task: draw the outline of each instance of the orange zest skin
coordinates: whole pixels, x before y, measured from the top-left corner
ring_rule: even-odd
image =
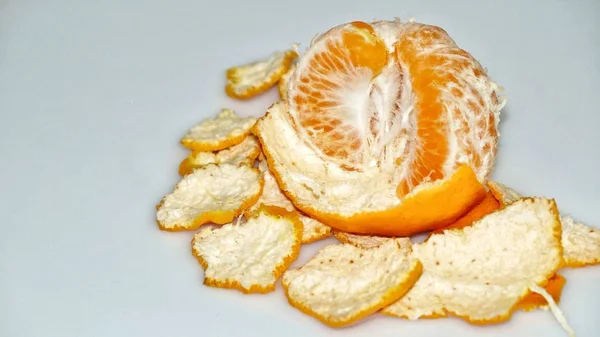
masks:
[[[294,235],[296,239],[291,252],[282,262],[277,265],[273,272],[274,279],[278,280],[288,268],[292,262],[296,260],[299,255],[301,244],[301,240],[303,228],[302,224],[298,218],[297,214],[275,206],[267,206],[261,205],[259,211],[255,215],[264,212],[273,216],[286,218],[294,224]],[[245,287],[235,280],[218,280],[205,277],[203,283],[204,285],[217,288],[233,289],[238,290],[245,294],[260,293],[268,293],[274,291],[276,287],[275,283],[267,286],[257,285],[252,285],[249,287]],[[194,255],[204,270],[208,270],[208,262],[201,256],[194,253]],[[193,247],[195,244],[195,236],[191,243]]]
[[[184,147],[195,151],[204,152],[219,151],[241,143],[250,133],[250,129],[248,131],[236,136],[229,137],[220,141],[211,142],[186,139],[181,139],[180,144]]]
[[[383,308],[392,304],[404,296],[420,278],[423,268],[421,263],[417,261],[415,268],[404,281],[389,290],[383,297],[382,301],[376,305],[374,305],[359,312],[348,319],[343,321],[332,321],[315,312],[307,306],[291,298],[288,293],[288,287],[284,284],[283,286],[285,295],[289,304],[305,314],[315,318],[330,327],[337,328],[349,325],[369,316]]]
[[[452,229],[461,228],[472,225],[476,221],[493,212],[500,209],[501,207],[500,203],[496,199],[492,193],[488,191],[483,199],[474,207],[468,212],[451,224],[443,228],[438,229],[429,234],[431,235],[443,233],[444,230],[448,229]]]
[[[285,54],[282,66],[277,69],[259,82],[249,87],[242,92],[238,92],[235,87],[238,83],[237,74],[236,76],[237,68],[235,67],[229,68],[226,73],[227,83],[225,89],[226,94],[230,97],[238,99],[249,99],[261,94],[277,84],[277,83],[281,78],[290,68],[294,60],[298,55],[295,50],[287,50]]]
[[[261,174],[259,177],[260,188],[258,193],[243,202],[240,208],[230,211],[218,210],[206,212],[200,215],[194,219],[193,223],[189,224],[176,224],[166,228],[161,222],[157,221],[158,226],[162,230],[172,232],[195,230],[205,224],[212,223],[222,225],[233,221],[233,219],[240,215],[243,211],[256,203],[262,193],[264,186],[264,180]],[[162,200],[156,207],[157,211],[162,206],[163,202]]]

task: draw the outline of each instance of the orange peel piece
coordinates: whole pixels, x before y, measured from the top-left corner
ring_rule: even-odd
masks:
[[[303,225],[303,229],[302,244],[307,244],[321,240],[331,236],[332,234],[332,229],[328,226],[315,219],[300,213],[299,218]]]
[[[476,221],[497,210],[501,208],[500,204],[491,192],[488,191],[485,196],[483,200],[460,218],[458,220],[446,227],[433,231],[430,235],[434,234],[443,233],[444,230],[449,229],[455,229],[462,228],[468,226],[472,224]]]
[[[534,310],[538,308],[546,308],[548,305],[548,303],[544,297],[536,293],[530,293],[525,297],[518,303],[517,308],[524,311],[530,311]],[[545,288],[547,292],[551,295],[554,301],[559,304],[561,297],[562,291],[566,282],[566,278],[560,274],[556,274],[548,280],[548,283]]]
[[[252,135],[250,135],[240,143],[229,148],[216,152],[193,151],[179,164],[179,174],[183,176],[190,173],[195,169],[210,164],[220,164],[227,163],[237,165],[245,165],[252,166],[261,151],[259,141]]]
[[[360,248],[369,249],[376,248],[385,243],[391,240],[394,240],[394,238],[354,234],[336,231],[332,235],[341,242],[346,244],[350,244]]]
[[[600,264],[600,229],[586,225],[573,219],[572,217],[565,215],[561,215],[562,231],[562,242],[564,258],[566,263],[566,267],[574,268]],[[506,206],[518,199],[522,197],[519,192],[501,183],[490,181],[487,184],[490,190],[502,205]]]
[[[374,167],[371,171],[350,171],[342,169],[334,163],[319,158],[299,137],[290,120],[285,102],[278,102],[271,106],[264,117],[260,118],[254,127],[253,132],[260,140],[269,168],[277,180],[278,184],[296,207],[306,214],[337,230],[351,233],[384,236],[409,236],[417,233],[440,228],[448,225],[470,210],[475,204],[485,197],[485,188],[478,180],[472,168],[467,165],[460,166],[450,177],[432,182],[422,184],[406,195],[398,196],[393,180],[393,171],[385,173]]]
[[[275,178],[270,171],[265,160],[259,162],[259,170],[263,172],[265,184],[264,185],[263,191],[257,202],[246,211],[245,214],[251,214],[259,209],[264,205],[280,207],[290,211],[294,211],[298,213],[299,218],[303,225],[303,230],[302,243],[305,244],[311,243],[331,236],[331,227],[327,226],[320,222],[298,211],[291,202],[280,189]]]
[[[173,191],[165,196],[157,207],[157,222],[160,229],[168,231],[194,230],[207,223],[224,224],[230,222],[244,210],[255,203],[262,191],[264,183],[261,173],[257,169],[244,165],[240,166],[229,164],[216,165],[211,164],[195,170],[185,176],[178,182]]]
[[[205,270],[204,285],[222,288],[236,289],[244,293],[266,293],[275,290],[276,282],[298,256],[301,244],[302,226],[296,214],[276,207],[263,207],[256,214],[243,223],[227,224],[217,229],[205,228],[195,235],[192,241],[192,247],[193,253]]]
[[[293,64],[292,65],[288,71],[282,76],[278,83],[278,87],[279,95],[281,100],[286,101],[288,100],[288,90],[289,80],[294,71],[297,65]]]
[[[206,119],[191,128],[182,138],[179,142],[186,148],[197,151],[219,151],[238,144],[242,142],[250,133],[252,128],[256,121],[256,117],[239,118],[232,109],[222,109],[215,118]]]
[[[251,98],[264,92],[275,85],[290,68],[294,60],[298,55],[295,50],[288,50],[286,51],[278,51],[273,53],[266,58],[258,61],[247,64],[234,67],[228,69],[226,74],[227,82],[225,89],[226,94],[232,98],[243,99]]]
[[[363,249],[347,244],[331,245],[323,248],[308,262],[300,268],[289,270],[284,273],[282,281],[286,296],[290,304],[304,313],[314,317],[331,327],[339,327],[351,324],[379,310],[403,296],[417,280],[421,273],[421,263],[410,255],[410,245],[392,240],[374,249]]]
[[[412,319],[424,317],[443,317],[449,314],[462,318],[473,324],[491,324],[508,320],[524,298],[531,292],[538,292],[541,286],[546,286],[557,270],[563,266],[562,249],[560,242],[561,225],[555,201],[543,198],[520,199],[508,206],[486,216],[467,228],[446,230],[443,234],[434,234],[427,241],[413,246],[413,254],[423,263],[423,275],[411,290],[397,302],[381,311],[387,315]],[[551,307],[557,304],[549,303]]]

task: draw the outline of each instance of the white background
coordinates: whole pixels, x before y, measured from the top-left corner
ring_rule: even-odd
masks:
[[[299,41],[304,48],[314,34],[346,21],[416,17],[418,21],[443,26],[460,45],[482,61],[494,79],[507,90],[508,104],[503,113],[501,144],[495,178],[527,194],[555,197],[560,208],[589,224],[600,226],[600,145],[598,96],[600,79],[600,0],[553,1],[332,1],[318,0],[286,1],[116,0],[94,1],[0,1],[0,331],[0,337],[101,336],[367,336],[501,336],[565,336],[549,312],[516,313],[510,323],[484,328],[471,326],[457,319],[412,322],[379,316],[350,329],[332,330],[287,305],[281,290],[265,296],[244,296],[237,292],[203,287],[201,268],[190,253],[190,233],[162,233],[156,228],[154,206],[178,182],[177,165],[186,154],[177,141],[190,126],[223,107],[234,107],[243,115],[263,113],[277,95],[272,92],[252,102],[233,102],[223,94],[225,68],[250,61]],[[564,271],[568,279],[561,305],[579,336],[598,336],[600,329],[600,267]],[[306,260],[318,246],[334,240],[304,248],[299,263]]]

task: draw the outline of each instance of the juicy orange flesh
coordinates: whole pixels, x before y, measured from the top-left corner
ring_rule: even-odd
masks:
[[[406,194],[426,179],[434,181],[443,178],[445,174],[444,165],[450,153],[448,137],[450,133],[447,112],[451,113],[453,121],[461,125],[456,132],[458,138],[468,140],[463,150],[465,154],[471,158],[471,165],[477,169],[484,165],[478,152],[472,150],[478,147],[467,135],[472,131],[460,110],[448,111],[443,102],[444,87],[452,83],[459,85],[451,90],[451,95],[460,100],[465,94],[462,90],[469,89],[472,96],[477,98],[478,105],[471,101],[467,101],[468,108],[475,116],[478,139],[482,139],[489,135],[496,137],[495,123],[491,120],[487,122],[481,117],[483,100],[478,92],[468,83],[459,80],[455,74],[470,70],[477,76],[484,76],[475,60],[465,51],[457,47],[444,31],[440,27],[424,26],[423,28],[403,34],[396,47],[397,57],[407,64],[415,99],[415,113],[417,132],[416,138],[411,146],[416,146],[414,161],[410,163],[411,173],[401,184],[400,191]],[[423,50],[442,43],[449,46],[425,52]],[[492,151],[491,144],[486,144],[483,151]],[[462,164],[455,162],[453,170]],[[399,165],[403,159],[399,158]]]
[[[495,151],[496,147],[494,140],[498,137],[494,114],[486,114],[484,98],[475,86],[465,79],[466,74],[484,80],[487,75],[479,63],[467,52],[459,48],[443,29],[433,26],[421,25],[403,32],[394,46],[394,52],[389,54],[384,42],[376,33],[371,25],[358,21],[346,25],[339,29],[332,29],[322,37],[324,47],[314,53],[295,79],[295,91],[290,93],[290,99],[297,115],[297,121],[305,129],[312,144],[329,156],[340,159],[344,168],[352,168],[365,163],[363,155],[369,151],[364,134],[369,131],[377,138],[379,132],[377,122],[379,112],[369,110],[359,97],[363,88],[361,80],[372,82],[388,66],[397,65],[402,71],[401,76],[409,76],[415,104],[409,117],[415,130],[400,130],[402,137],[410,137],[402,153],[395,153],[397,165],[406,167],[406,176],[401,177],[397,195],[401,198],[425,181],[435,181],[446,177],[464,163],[456,160],[455,154],[469,159],[468,163],[478,172],[484,166],[489,166],[490,162],[484,162],[483,155]],[[369,119],[368,130],[359,130],[359,120]],[[458,154],[451,149],[452,133],[457,138]],[[371,96],[366,82],[364,101],[378,99]],[[452,106],[448,99],[450,95],[458,106]],[[497,97],[492,93],[491,100],[497,102]],[[404,111],[396,111],[392,114],[409,113]],[[366,70],[370,75],[370,79],[364,76]],[[359,114],[370,114],[365,119]],[[454,127],[450,129],[450,119]]]
[[[351,124],[344,123],[345,115],[351,114],[343,106],[345,102],[336,101],[335,93],[343,90],[344,83],[335,82],[331,79],[342,77],[350,71],[369,71],[372,79],[378,75],[383,69],[387,62],[388,53],[384,42],[374,34],[373,27],[363,22],[354,22],[344,28],[341,34],[341,38],[327,41],[324,50],[317,52],[310,61],[297,83],[297,94],[292,94],[291,99],[297,107],[299,122],[307,130],[315,145],[327,155],[339,158],[346,158],[359,152],[363,144],[358,130]],[[365,97],[369,92],[365,91]]]

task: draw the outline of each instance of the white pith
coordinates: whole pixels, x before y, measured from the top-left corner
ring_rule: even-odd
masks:
[[[264,81],[271,81],[274,76],[279,76],[285,65],[285,61],[287,56],[287,52],[281,51],[276,51],[264,59],[244,65],[235,68],[235,72],[232,74],[232,78],[235,79],[235,84],[232,86],[237,95],[242,95],[247,91],[262,84]]]
[[[553,201],[542,198],[535,199],[522,199],[507,207],[491,214],[463,229],[446,231],[442,234],[434,234],[426,241],[413,247],[413,254],[423,263],[423,274],[412,289],[397,302],[382,311],[386,314],[414,319],[426,316],[445,315],[447,311],[474,321],[486,321],[498,319],[509,315],[517,303],[536,285],[544,284],[556,271],[562,263],[560,241],[556,234],[560,230],[560,226]]]
[[[244,223],[228,224],[216,229],[206,228],[194,235],[193,246],[194,255],[201,257],[206,263],[205,277],[220,282],[237,282],[245,289],[249,289],[253,286],[267,287],[273,285],[276,281],[274,273],[275,269],[283,263],[285,259],[294,253],[293,247],[299,244],[299,239],[295,232],[295,225],[291,220],[283,217],[276,217],[269,214],[261,213],[249,219]]]

